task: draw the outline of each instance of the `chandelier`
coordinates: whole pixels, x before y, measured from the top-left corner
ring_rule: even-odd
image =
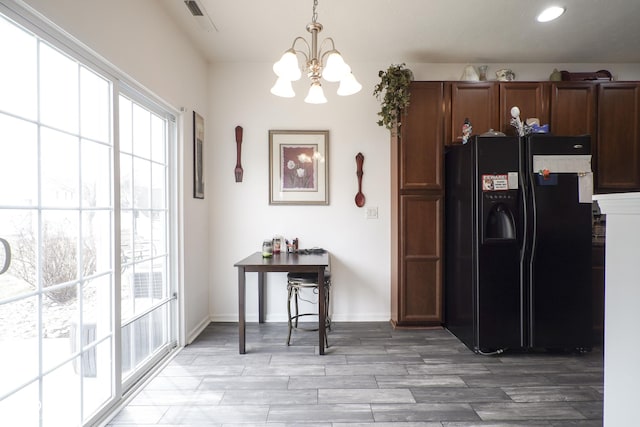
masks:
[[[343,96],[351,95],[360,91],[362,86],[356,79],[336,48],[332,38],[325,38],[318,47],[318,33],[322,31],[323,27],[317,20],[317,10],[318,0],[314,0],[313,8],[312,21],[306,28],[311,34],[311,45],[302,37],[296,37],[290,49],[286,50],[279,61],[274,64],[273,69],[278,78],[271,90],[272,94],[282,97],[294,97],[295,95],[291,82],[300,80],[302,72],[298,60],[297,54],[301,54],[305,61],[302,68],[307,75],[311,82],[309,92],[305,99],[306,103],[319,104],[327,102],[320,80],[321,78],[329,82],[340,82],[337,94]],[[297,44],[306,49],[302,50],[296,48]]]

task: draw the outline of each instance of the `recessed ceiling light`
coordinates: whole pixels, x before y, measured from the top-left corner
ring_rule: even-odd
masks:
[[[546,9],[538,15],[537,20],[539,22],[548,22],[553,20],[559,17],[567,10],[563,7],[554,6]]]

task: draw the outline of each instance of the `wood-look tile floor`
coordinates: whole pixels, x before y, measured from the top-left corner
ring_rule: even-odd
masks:
[[[584,354],[561,354],[545,352],[507,353],[497,356],[476,355],[465,347],[457,338],[444,329],[422,330],[393,329],[387,322],[333,323],[329,338],[329,347],[323,357],[318,355],[317,332],[294,331],[291,347],[286,346],[287,327],[285,323],[247,324],[247,355],[238,355],[238,329],[235,323],[211,323],[193,343],[182,350],[108,425],[114,427],[149,426],[179,427],[246,426],[282,427],[287,426],[324,427],[447,426],[601,426],[603,411],[603,356],[601,347]]]

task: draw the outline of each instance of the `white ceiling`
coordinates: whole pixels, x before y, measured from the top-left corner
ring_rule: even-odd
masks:
[[[319,38],[332,37],[347,62],[417,63],[640,63],[640,0],[562,0],[559,4],[567,7],[566,13],[554,22],[539,24],[534,19],[543,7],[555,2],[544,0],[319,0],[317,21],[325,27]],[[168,12],[211,62],[275,62],[298,35],[310,40],[306,27],[312,16],[313,0],[197,0],[209,15],[217,29],[207,32],[197,23],[182,0],[160,0]]]

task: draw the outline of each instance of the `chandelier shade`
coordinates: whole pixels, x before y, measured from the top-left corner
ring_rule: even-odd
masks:
[[[339,52],[336,50],[332,50],[334,51],[329,52],[327,57],[325,69],[321,72],[324,79],[329,82],[336,82],[340,81],[348,75],[351,71],[350,67],[346,64]]]
[[[326,38],[318,46],[318,33],[322,31],[323,27],[317,20],[317,10],[318,0],[314,0],[312,22],[307,25],[306,29],[311,35],[311,44],[302,37],[296,37],[292,45],[273,66],[273,70],[278,78],[271,90],[272,94],[283,97],[294,97],[295,95],[291,82],[299,80],[304,72],[310,80],[310,88],[304,102],[315,104],[326,103],[327,101],[323,91],[320,79],[330,82],[340,82],[337,93],[341,96],[347,96],[357,93],[362,89],[362,85],[357,81],[350,68],[344,60],[339,51],[335,49],[335,44],[332,38]],[[298,61],[299,55],[305,59],[301,67]],[[323,49],[326,44],[328,49]]]
[[[291,81],[286,79],[282,77],[278,77],[275,84],[271,89],[271,93],[278,96],[282,97],[289,98],[295,97],[295,93],[292,86]]]
[[[358,82],[350,71],[341,81],[340,79],[340,84],[338,89],[337,94],[341,96],[348,96],[354,94],[358,92],[362,89],[362,85]]]
[[[309,91],[305,100],[306,103],[315,104],[322,104],[328,102],[325,96],[320,82],[313,82],[310,87]]]
[[[298,81],[301,77],[301,71],[299,67],[297,58],[296,53],[294,49],[288,49],[282,56],[280,60],[273,65],[273,70],[276,75],[280,78],[286,79],[290,81]]]

